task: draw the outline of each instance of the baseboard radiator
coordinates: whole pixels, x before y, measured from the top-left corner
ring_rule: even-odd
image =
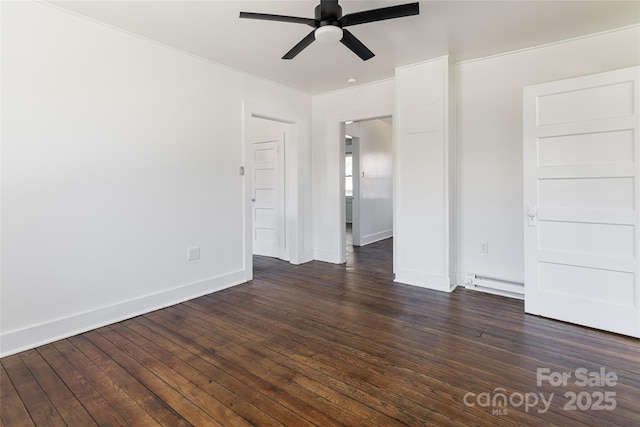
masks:
[[[465,273],[465,288],[495,294],[523,300],[524,298],[524,284],[516,281],[505,279],[487,276],[478,275],[473,273]]]

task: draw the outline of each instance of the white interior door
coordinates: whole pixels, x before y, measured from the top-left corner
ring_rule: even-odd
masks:
[[[524,165],[525,311],[530,313],[636,337],[640,337],[640,300],[638,243],[640,239],[638,201],[640,196],[638,151],[639,112],[638,107],[640,66],[528,87],[524,91]]]
[[[284,216],[284,176],[283,159],[284,133],[266,137],[259,137],[251,144],[253,161],[252,182],[252,214],[253,254],[286,259]]]

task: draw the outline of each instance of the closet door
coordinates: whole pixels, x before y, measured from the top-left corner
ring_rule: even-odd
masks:
[[[638,202],[640,198],[638,148],[640,66],[528,87],[524,91],[524,226],[525,248],[525,312],[636,337],[640,337],[640,300],[638,244],[640,239]]]
[[[253,254],[286,259],[284,232],[285,228],[284,219],[284,174],[282,148],[284,144],[284,133],[255,138],[257,139],[251,144],[253,169],[249,172],[252,180],[252,200]]]

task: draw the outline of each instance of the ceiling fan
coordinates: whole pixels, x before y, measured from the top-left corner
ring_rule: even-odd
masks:
[[[376,55],[344,27],[419,14],[419,2],[381,8],[349,14],[342,16],[342,8],[338,4],[338,0],[321,0],[319,5],[315,9],[315,18],[307,18],[248,12],[240,12],[240,18],[266,20],[305,24],[315,29],[311,32],[282,57],[282,59],[292,59],[315,40],[322,42],[335,42],[339,41],[351,50],[363,60],[367,60]]]

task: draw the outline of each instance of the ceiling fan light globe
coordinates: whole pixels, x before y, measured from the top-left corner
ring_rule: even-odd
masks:
[[[316,29],[314,33],[316,41],[323,43],[333,43],[337,42],[341,40],[343,36],[343,31],[340,27],[333,25],[326,25]]]

